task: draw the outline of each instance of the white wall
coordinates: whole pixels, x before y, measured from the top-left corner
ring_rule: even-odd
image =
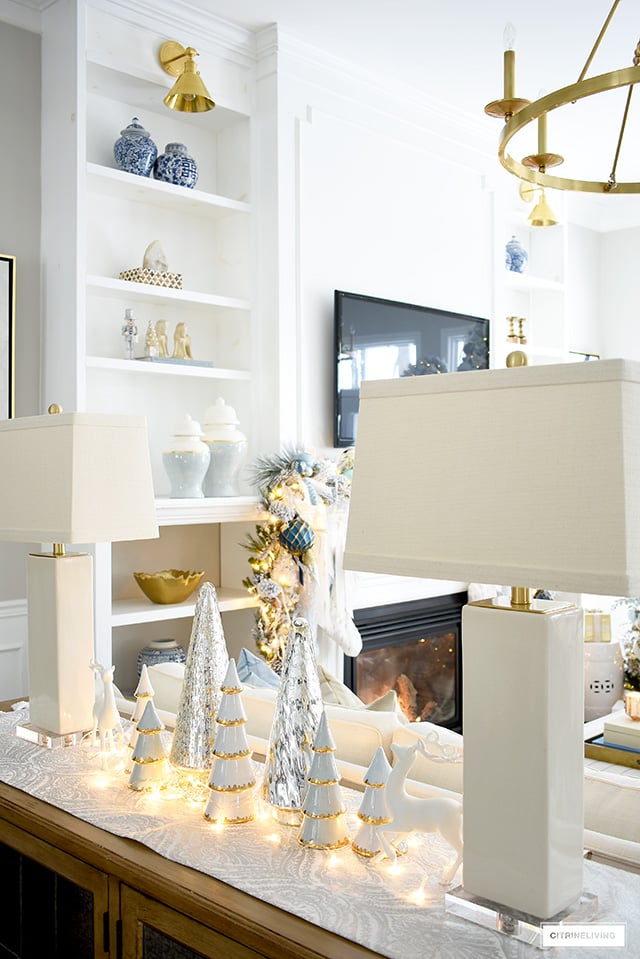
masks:
[[[603,241],[603,235],[595,230],[569,223],[567,246],[567,274],[566,278],[568,305],[569,331],[568,343],[571,350],[587,353],[604,354],[603,332],[601,318],[602,307],[601,284],[601,245]]]
[[[300,422],[303,435],[314,445],[332,446],[334,354],[333,289],[487,316],[491,305],[491,248],[489,202],[478,174],[446,164],[425,148],[385,136],[383,131],[363,129],[356,117],[350,121],[314,110],[311,121],[301,128],[300,175],[300,259],[301,361]]]
[[[638,320],[638,305],[640,301],[640,271],[637,265],[637,252],[640,247],[640,228],[631,228],[604,234],[601,239],[601,311],[600,322],[604,356],[612,358],[617,357],[640,360],[640,324]]]
[[[281,373],[291,381],[292,416],[284,425],[283,438],[319,448],[332,447],[334,362],[333,295],[335,289],[489,316],[493,292],[491,197],[484,187],[483,171],[488,158],[474,147],[475,132],[433,108],[428,98],[330,60],[277,32],[278,70],[278,158],[275,180],[279,206],[279,242],[281,294],[279,316]]]
[[[17,284],[15,342],[16,416],[39,414],[40,338],[40,40],[39,34],[0,22],[0,86],[6,94],[0,99],[0,125],[3,147],[0,151],[0,252],[15,255]],[[26,549],[12,544],[0,544],[0,601],[24,597],[26,590]],[[0,626],[0,642],[7,634],[8,628],[3,617]]]

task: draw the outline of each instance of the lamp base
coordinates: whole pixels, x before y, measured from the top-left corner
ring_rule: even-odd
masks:
[[[91,665],[94,655],[93,622],[93,564],[91,555],[74,553],[61,556],[46,554],[30,554],[27,562],[29,697],[29,721],[35,726],[61,737],[92,728],[95,696],[94,676]]]
[[[574,903],[554,916],[544,920],[476,896],[465,891],[462,885],[445,894],[445,908],[446,912],[487,928],[519,941],[532,945],[537,948],[543,948],[542,927],[547,924],[562,925],[589,923],[598,912],[598,896],[584,892]]]
[[[497,600],[465,605],[462,622],[464,763],[463,780],[464,851],[464,885],[468,893],[539,918],[554,916],[578,899],[583,888],[583,788],[584,776],[583,705],[583,610],[553,601],[536,600],[522,609],[504,606]]]
[[[60,734],[43,728],[27,722],[19,724],[15,727],[15,733],[16,737],[46,748],[59,748],[79,745],[87,731],[81,730],[64,734]]]

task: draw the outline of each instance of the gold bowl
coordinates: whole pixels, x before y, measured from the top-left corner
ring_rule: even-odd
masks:
[[[152,573],[134,572],[133,576],[145,595],[153,602],[159,604],[169,604],[182,602],[188,598],[199,585],[204,576],[204,571],[189,571],[173,569],[168,569]]]

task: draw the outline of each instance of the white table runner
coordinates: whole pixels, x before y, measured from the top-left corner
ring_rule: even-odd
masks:
[[[184,864],[393,959],[530,959],[543,953],[445,913],[443,889],[437,880],[454,853],[437,834],[421,837],[390,875],[388,862],[373,864],[356,856],[348,846],[332,854],[303,848],[296,842],[296,829],[278,825],[268,817],[249,824],[219,828],[204,820],[203,807],[177,799],[162,799],[128,789],[126,774],[105,771],[98,755],[83,747],[49,750],[15,737],[14,726],[28,717],[25,710],[0,714],[0,780],[115,835],[136,840],[170,860]],[[562,959],[591,959],[640,954],[640,876],[588,861],[585,865],[587,890],[599,896],[601,922],[627,922],[627,948],[622,950],[562,949]],[[344,788],[349,833],[353,837],[358,827],[357,811],[363,795]],[[415,896],[421,888],[424,898],[417,903]]]

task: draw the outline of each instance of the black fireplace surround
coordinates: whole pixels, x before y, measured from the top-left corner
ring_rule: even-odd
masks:
[[[345,657],[344,668],[345,683],[367,704],[393,689],[397,692],[400,708],[410,721],[430,721],[462,733],[462,679],[461,624],[462,608],[468,600],[466,591],[453,594],[354,610],[354,621],[362,637],[363,647],[358,657]]]

